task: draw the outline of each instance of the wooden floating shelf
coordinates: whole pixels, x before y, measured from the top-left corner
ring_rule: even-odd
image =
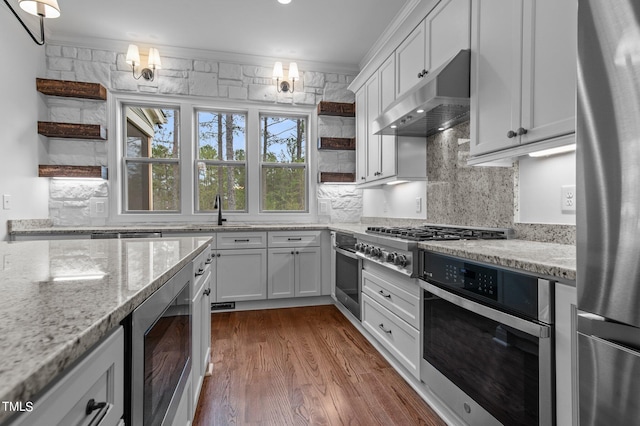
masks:
[[[39,177],[62,177],[85,178],[97,178],[108,179],[108,169],[104,166],[82,166],[60,165],[39,165]]]
[[[36,78],[36,84],[37,90],[45,95],[86,99],[101,100],[107,100],[107,91],[105,87],[98,83],[93,83],[59,80],[44,79]]]
[[[342,103],[322,101],[318,105],[318,109],[317,111],[318,115],[338,116],[347,117],[355,117],[355,103]]]
[[[99,140],[107,140],[107,131],[102,125],[88,124],[62,123],[54,122],[46,122],[38,121],[38,133],[45,136],[60,138],[86,139]]]
[[[341,138],[325,137],[321,137],[319,140],[318,149],[329,150],[356,150],[355,138]]]
[[[333,182],[336,183],[355,183],[355,173],[348,173],[326,172],[320,172],[320,182],[323,183]]]

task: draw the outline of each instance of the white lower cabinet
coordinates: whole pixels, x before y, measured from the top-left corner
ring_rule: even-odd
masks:
[[[33,411],[22,413],[10,426],[65,426],[88,425],[115,426],[119,424],[124,413],[124,329],[119,327],[96,346],[44,394],[33,402]],[[97,408],[87,415],[87,407],[92,405]]]
[[[192,414],[195,414],[195,407],[197,404],[204,379],[209,369],[211,340],[211,314],[210,303],[211,285],[213,273],[213,253],[208,248],[194,260],[193,265],[194,276],[192,298],[192,368],[191,381],[192,398],[194,409]]]
[[[259,300],[266,299],[267,277],[267,249],[241,249],[239,250],[218,250],[216,260],[216,302]]]
[[[185,386],[185,390],[182,395],[180,402],[176,410],[175,416],[172,422],[172,426],[187,426],[191,425],[193,415],[195,414],[195,406],[196,402],[193,402],[192,397],[191,388],[193,384],[193,375],[191,375],[187,381]]]
[[[294,297],[317,296],[321,295],[321,251],[319,247],[307,247],[303,248],[277,248],[268,250],[268,298],[285,298]]]
[[[420,351],[421,345],[419,327],[420,321],[420,289],[415,279],[388,272],[374,264],[367,263],[362,272],[362,323],[365,329],[383,346],[416,378],[420,379]]]
[[[578,416],[577,411],[577,331],[576,327],[577,309],[577,291],[575,286],[555,283],[555,333],[556,355],[556,425],[577,425]]]

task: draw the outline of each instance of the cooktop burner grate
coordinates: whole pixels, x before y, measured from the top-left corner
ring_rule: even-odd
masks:
[[[508,232],[504,229],[490,229],[474,228],[452,227],[426,225],[417,227],[400,227],[372,226],[367,228],[366,232],[370,234],[384,235],[401,239],[413,241],[450,240],[464,240],[491,239],[508,239]]]

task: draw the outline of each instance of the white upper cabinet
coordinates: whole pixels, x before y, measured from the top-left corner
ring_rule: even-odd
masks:
[[[444,63],[459,51],[470,47],[470,0],[442,0],[413,31],[396,49],[396,72],[397,76],[396,97],[400,96],[417,84],[430,72]]]
[[[471,143],[471,156],[504,151],[506,159],[509,155],[509,148],[547,140],[575,132],[576,43],[577,31],[577,2],[573,0],[478,0],[473,2],[472,15]]]
[[[394,65],[395,58],[393,54],[366,82],[362,88],[356,93],[356,121],[357,165],[357,183],[362,184],[390,177],[396,175],[396,147],[395,136],[383,136],[373,134],[371,124],[381,114],[383,102],[392,103],[394,97],[393,88],[395,84],[395,70]]]

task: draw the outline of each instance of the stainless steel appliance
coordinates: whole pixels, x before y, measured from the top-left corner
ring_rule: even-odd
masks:
[[[552,315],[553,300],[551,283],[544,279],[455,257],[423,251],[421,255],[422,270],[420,284],[423,290],[423,313],[421,379],[427,385],[469,424],[550,425],[554,424],[554,409]]]
[[[380,264],[410,277],[418,277],[420,273],[418,262],[416,262],[418,250],[418,241],[442,241],[468,239],[506,239],[512,237],[513,230],[505,228],[490,228],[453,226],[429,224],[418,226],[401,227],[381,226],[369,226],[365,233],[356,233],[357,241],[356,248],[358,257]]]
[[[455,125],[469,120],[470,100],[470,50],[462,50],[441,66],[430,73],[424,71],[420,77],[426,79],[389,105],[373,123],[372,128],[373,133],[378,134],[425,137],[437,133],[441,127],[449,128]]]
[[[130,413],[131,421],[126,424],[150,426],[171,425],[190,374],[192,361],[191,352],[191,281],[192,269],[190,264],[179,272],[133,311],[131,318],[131,401]]]
[[[359,321],[361,318],[361,260],[357,257],[355,248],[356,240],[352,235],[338,232],[334,232],[332,236],[333,248],[335,255],[335,294],[337,301],[347,308]]]
[[[578,323],[579,419],[581,425],[621,425],[638,424],[640,417],[640,400],[637,395],[640,390],[640,229],[640,28],[640,3],[636,0],[620,0],[613,2],[597,0],[580,0],[578,11],[578,67],[577,140],[577,259]]]

